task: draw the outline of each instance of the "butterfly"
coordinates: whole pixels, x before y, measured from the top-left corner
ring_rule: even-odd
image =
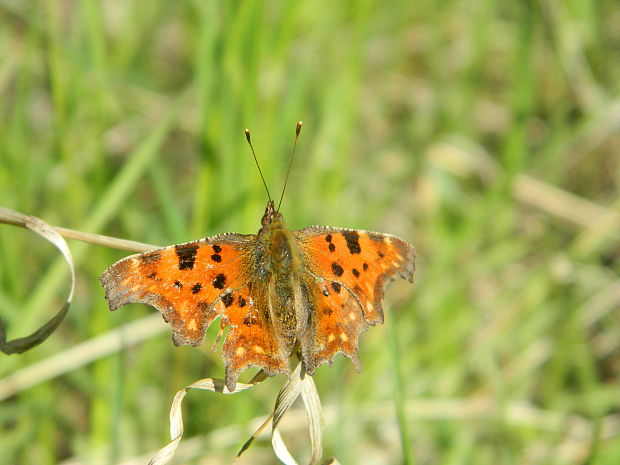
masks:
[[[200,345],[207,329],[215,319],[220,318],[219,339],[228,327],[222,350],[226,387],[233,392],[240,373],[252,366],[260,367],[268,376],[289,372],[288,360],[294,350],[298,350],[306,372],[312,376],[317,367],[324,362],[332,363],[335,355],[341,353],[350,358],[359,372],[358,341],[361,333],[369,327],[383,322],[382,300],[386,284],[399,277],[412,282],[415,265],[415,251],[412,245],[394,235],[317,225],[294,231],[287,230],[282,215],[269,199],[257,234],[226,233],[129,256],[111,265],[100,277],[111,311],[129,303],[144,303],[157,309],[171,326],[175,345]]]

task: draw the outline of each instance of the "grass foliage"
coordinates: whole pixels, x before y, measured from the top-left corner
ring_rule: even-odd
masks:
[[[551,1],[345,2],[109,0],[1,1],[0,6],[0,204],[61,226],[165,245],[229,231],[255,233],[266,199],[242,131],[248,127],[272,193],[280,191],[297,120],[305,121],[290,184],[282,210],[291,229],[318,223],[396,233],[414,244],[420,254],[415,285],[393,284],[386,295],[387,325],[370,329],[361,339],[361,375],[341,356],[332,368],[322,367],[315,378],[326,416],[325,453],[345,464],[620,464],[620,233],[620,11],[616,0]],[[138,463],[168,441],[168,409],[175,392],[199,378],[224,374],[221,359],[208,348],[173,348],[165,326],[127,348],[121,346],[136,334],[118,329],[154,312],[137,304],[109,313],[96,277],[125,253],[71,241],[78,274],[76,294],[68,318],[47,342],[26,354],[1,358],[0,392],[37,362],[35,376],[51,369],[48,379],[20,389],[0,403],[0,464]],[[12,338],[28,334],[60,306],[67,291],[67,272],[52,246],[21,229],[0,226],[0,312]],[[181,449],[187,463],[227,463],[258,422],[267,415],[284,380],[281,376],[237,397],[192,392],[185,401],[185,438]],[[283,418],[282,431],[294,452],[309,458],[303,411]],[[268,439],[257,442],[240,463],[275,463]],[[93,338],[113,332],[100,352],[91,352]],[[78,355],[92,359],[73,364],[71,348]]]

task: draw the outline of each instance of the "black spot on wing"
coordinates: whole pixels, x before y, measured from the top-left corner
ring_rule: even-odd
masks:
[[[219,254],[221,251],[222,250],[221,246],[217,245],[213,245],[212,248],[214,253]]]
[[[218,289],[222,289],[224,288],[226,283],[226,279],[225,275],[220,273],[221,274],[216,275],[212,283],[214,288]]]
[[[212,260],[219,263],[222,259],[221,255],[217,254],[212,254],[211,257]]]
[[[328,248],[330,252],[334,252],[336,249],[335,244],[334,244],[330,242],[328,246]]]
[[[333,262],[331,266],[332,270],[336,276],[340,276],[344,273],[344,269],[336,262]]]
[[[360,273],[356,268],[352,268],[352,273],[356,278],[359,277]]]
[[[363,271],[367,271],[368,269],[368,265],[369,264],[365,263],[363,265]]]
[[[332,289],[337,293],[340,293],[341,289],[341,284],[336,282],[332,282],[331,285]]]
[[[198,247],[197,245],[183,245],[181,246],[175,246],[175,250],[179,261],[179,265],[178,266],[179,270],[193,269],[194,264]]]
[[[183,284],[179,281],[177,280],[173,283],[173,287],[175,287],[177,289],[181,289],[183,288]]]
[[[202,285],[200,283],[196,283],[191,287],[191,291],[193,294],[197,294],[202,289]]]
[[[221,299],[224,304],[225,307],[229,307],[233,304],[234,300],[233,294],[229,293],[225,295]]]
[[[361,254],[361,248],[359,242],[359,234],[355,231],[347,231],[342,233],[342,234],[346,241],[347,246],[351,254]]]
[[[240,307],[244,307],[246,304],[246,300],[242,297],[244,296],[239,296],[238,299],[238,306]]]

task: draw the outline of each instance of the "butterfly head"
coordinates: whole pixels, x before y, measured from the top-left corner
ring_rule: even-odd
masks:
[[[263,216],[261,221],[263,228],[267,227],[273,224],[283,224],[283,215],[276,211],[275,206],[273,200],[269,200],[266,207],[265,212]]]

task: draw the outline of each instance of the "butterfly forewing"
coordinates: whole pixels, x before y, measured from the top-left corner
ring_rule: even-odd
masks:
[[[235,234],[224,234],[196,241],[163,248],[131,256],[116,262],[103,273],[100,280],[106,291],[106,297],[112,310],[128,303],[142,303],[150,305],[159,310],[172,327],[175,344],[199,345],[203,340],[205,332],[209,325],[219,314],[220,306],[215,305],[221,300],[225,299],[230,290],[241,286],[249,279],[247,275],[247,262],[251,256],[249,252],[255,236]]]
[[[315,226],[293,232],[297,239],[304,264],[308,272],[329,282],[334,282],[346,287],[355,297],[362,310],[365,321],[371,326],[383,322],[383,314],[381,302],[386,285],[399,276],[412,282],[415,265],[415,249],[405,241],[394,236],[386,234],[358,230],[342,229],[320,226]]]

